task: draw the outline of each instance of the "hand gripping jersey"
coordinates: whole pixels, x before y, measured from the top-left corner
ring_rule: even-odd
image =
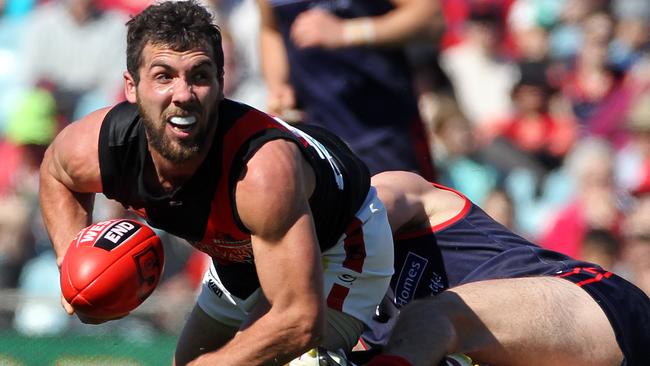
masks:
[[[161,193],[146,183],[157,176],[147,146],[144,126],[136,105],[124,102],[110,110],[102,124],[99,139],[99,161],[104,194],[144,217],[150,225],[185,239],[198,249],[210,255],[217,265],[219,276],[231,293],[242,298],[248,297],[259,286],[253,262],[250,233],[239,219],[234,199],[235,184],[247,162],[261,145],[275,139],[285,139],[296,143],[315,172],[316,186],[310,202],[320,246],[322,252],[333,246],[349,224],[365,199],[369,189],[369,174],[364,164],[335,136],[320,128],[304,126],[308,133],[288,125],[248,106],[224,99],[219,106],[217,132],[207,157],[194,175],[183,185],[170,193]]]

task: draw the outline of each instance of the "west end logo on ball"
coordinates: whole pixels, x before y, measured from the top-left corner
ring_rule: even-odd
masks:
[[[124,220],[126,221],[119,221],[115,223],[108,228],[104,230],[102,236],[95,242],[94,246],[108,251],[112,250],[124,242],[139,230],[141,226],[133,222]],[[89,230],[89,231],[85,233],[80,242],[91,241],[97,236],[97,232]]]

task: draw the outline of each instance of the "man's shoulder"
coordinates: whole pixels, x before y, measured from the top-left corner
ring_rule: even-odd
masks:
[[[106,118],[110,118],[114,119],[118,121],[131,120],[135,117],[139,116],[139,111],[137,105],[130,103],[126,101],[123,101],[109,108]]]
[[[71,142],[75,142],[75,145],[79,145],[80,141],[96,142],[96,140],[91,137],[98,135],[102,122],[107,114],[110,110],[110,106],[106,108],[102,108],[87,115],[81,119],[70,124],[57,136],[57,139],[67,141],[64,143]]]
[[[236,121],[240,119],[245,115],[255,118],[263,119],[267,118],[272,119],[273,117],[249,105],[236,101],[229,99],[223,99],[219,106],[220,121]]]
[[[137,105],[126,102],[122,102],[108,109],[101,121],[102,126],[102,130],[100,138],[102,140],[106,139],[111,144],[120,144],[125,141],[131,140],[138,136],[141,131],[138,127],[140,123],[140,115]]]
[[[235,148],[237,149],[244,145],[248,148],[248,151],[243,151],[245,157],[250,157],[253,152],[261,145],[273,139],[279,138],[279,135],[288,136],[294,136],[290,132],[288,127],[272,116],[266,113],[248,105],[230,100],[224,99],[219,106],[218,128],[220,137],[229,136],[224,142],[230,149]]]

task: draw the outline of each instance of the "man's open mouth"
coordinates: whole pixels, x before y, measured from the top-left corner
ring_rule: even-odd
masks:
[[[197,122],[197,118],[194,116],[186,116],[182,117],[178,116],[174,116],[169,119],[169,122],[174,129],[181,130],[186,130],[190,128]]]

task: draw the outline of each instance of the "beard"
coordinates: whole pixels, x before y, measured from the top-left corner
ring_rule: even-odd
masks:
[[[205,125],[197,125],[198,130],[194,137],[190,139],[184,139],[179,141],[171,139],[165,132],[167,123],[165,116],[161,120],[157,120],[149,115],[138,100],[138,108],[143,121],[149,144],[163,157],[173,163],[181,163],[190,160],[195,157],[199,156],[206,144],[207,138],[207,133]]]

